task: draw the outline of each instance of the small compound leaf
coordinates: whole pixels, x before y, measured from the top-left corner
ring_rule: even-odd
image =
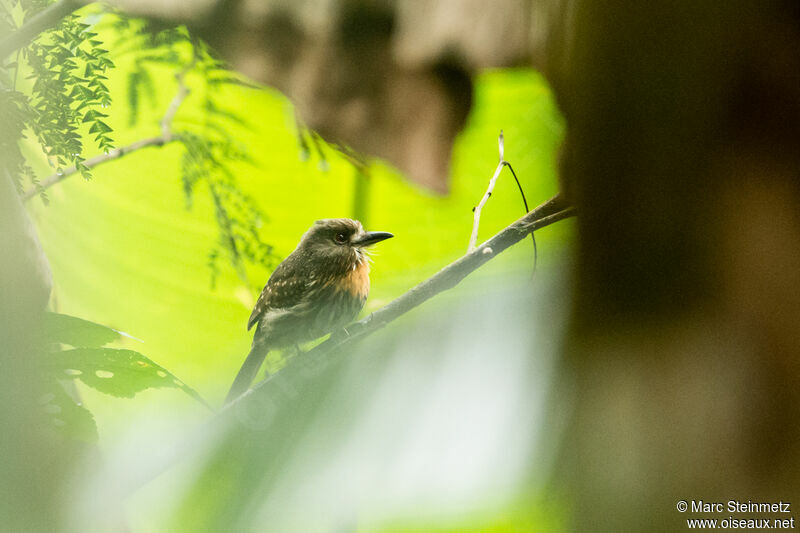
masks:
[[[109,115],[103,113],[96,110],[88,110],[84,115],[82,122],[87,122],[97,120],[100,118],[104,118]]]
[[[99,120],[95,120],[89,130],[89,133],[100,133],[98,134],[108,133],[113,131],[111,127],[104,122],[98,119]]]

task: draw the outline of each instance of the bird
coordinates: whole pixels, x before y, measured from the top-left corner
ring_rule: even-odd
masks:
[[[347,218],[318,219],[303,235],[295,250],[276,267],[263,289],[248,320],[247,330],[256,327],[250,351],[236,377],[226,398],[226,405],[247,391],[270,350],[297,346],[343,328],[355,318],[364,306],[370,289],[370,260],[367,247],[393,237],[391,233],[379,231],[367,232],[359,221]]]

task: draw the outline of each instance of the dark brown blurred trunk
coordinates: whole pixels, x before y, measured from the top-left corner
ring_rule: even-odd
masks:
[[[568,2],[562,4],[561,23],[554,30],[548,69],[569,127],[562,162],[564,189],[579,211],[579,244],[571,337],[564,377],[575,387],[574,410],[561,466],[576,496],[574,527],[581,531],[681,531],[692,514],[676,511],[678,500],[800,501],[800,372],[800,47],[800,10],[796,2]]]

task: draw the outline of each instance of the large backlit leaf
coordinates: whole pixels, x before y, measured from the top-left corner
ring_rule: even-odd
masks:
[[[137,393],[150,388],[177,388],[185,392],[202,403],[205,403],[199,394],[165,369],[140,353],[131,350],[106,348],[77,348],[52,354],[51,359],[52,368],[66,378],[77,378],[89,386],[108,394],[120,397],[132,397]]]
[[[55,313],[45,313],[43,327],[44,331],[43,339],[50,343],[59,343],[77,347],[98,347],[103,346],[120,338],[120,332],[106,326],[72,316]]]

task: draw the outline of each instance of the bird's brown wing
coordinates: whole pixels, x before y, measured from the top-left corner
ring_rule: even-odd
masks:
[[[306,291],[307,279],[303,276],[296,276],[297,269],[293,265],[297,258],[290,256],[279,264],[268,280],[257,301],[248,321],[248,331],[252,328],[266,312],[272,309],[283,309],[292,307],[300,303]]]

